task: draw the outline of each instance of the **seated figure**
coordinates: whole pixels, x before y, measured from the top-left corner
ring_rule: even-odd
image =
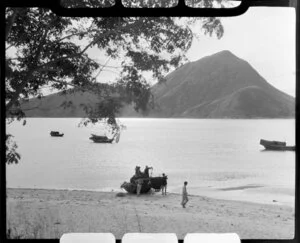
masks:
[[[140,166],[136,166],[135,171],[135,176],[138,177],[142,177],[143,175],[143,174],[140,169]]]

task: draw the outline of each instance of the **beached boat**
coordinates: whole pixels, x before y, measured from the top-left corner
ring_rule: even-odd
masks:
[[[62,133],[57,132],[59,131],[51,131],[50,134],[52,137],[61,137],[65,135]]]
[[[137,185],[134,183],[128,182],[124,182],[121,186],[121,188],[125,189],[128,193],[136,194],[137,192]],[[151,187],[149,184],[149,180],[150,179],[147,178],[143,179],[143,183],[141,188],[141,192],[139,193],[148,193],[150,191]]]
[[[148,193],[150,190],[152,188],[156,190],[160,190],[162,185],[165,183],[166,179],[166,177],[151,177],[147,178],[139,178],[143,180],[142,188],[141,189],[141,193]],[[129,180],[132,182],[124,182],[121,186],[121,188],[125,189],[128,193],[133,193],[134,195],[137,191],[137,187],[136,183],[133,182],[133,180]]]
[[[112,143],[114,139],[114,136],[113,138],[109,138],[106,136],[101,136],[93,134],[91,134],[91,136],[92,137],[88,138],[96,143]]]
[[[265,147],[266,150],[279,150],[283,151],[287,150],[291,151],[295,151],[296,146],[288,146],[287,147],[286,142],[274,141],[270,141],[262,139],[261,138],[260,143],[261,145]]]

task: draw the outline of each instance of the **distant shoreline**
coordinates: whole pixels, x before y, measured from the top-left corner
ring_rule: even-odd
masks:
[[[255,185],[249,186],[244,186],[225,188],[221,188],[217,189],[212,193],[207,193],[203,192],[203,188],[199,188],[199,193],[195,192],[195,188],[189,190],[189,197],[205,197],[209,198],[213,200],[224,200],[229,202],[234,201],[244,203],[251,203],[265,205],[274,205],[274,204],[286,206],[294,208],[294,202],[281,202],[281,200],[273,200],[274,198],[272,196],[266,197],[264,201],[252,200],[252,198],[245,198],[241,196],[240,199],[235,199],[238,197],[231,194],[229,198],[222,196],[218,196],[223,192],[230,192],[243,191],[248,189],[259,188],[263,188],[264,186]],[[43,190],[51,192],[59,191],[76,192],[99,193],[110,193],[114,194],[121,193],[127,193],[126,191],[118,188],[102,189],[91,189],[69,188],[42,188],[34,187],[36,188],[24,187],[25,188],[17,187],[7,187],[7,191],[10,190],[39,190],[43,191]],[[181,194],[169,188],[168,195],[175,195],[180,196]],[[155,192],[155,194],[160,195],[162,192]],[[127,194],[130,196],[134,196],[134,194]],[[152,193],[148,193],[144,195],[149,195]]]
[[[179,239],[183,239],[186,233],[197,232],[207,232],[212,233],[237,232],[241,239],[292,239],[294,235],[294,208],[280,205],[270,205],[237,201],[222,200],[201,196],[191,196],[186,209],[180,207],[181,194],[170,193],[163,197],[160,193],[151,194],[133,195],[125,193],[87,191],[69,190],[33,189],[19,189],[7,188],[7,222],[8,228],[12,229],[11,236],[23,238],[60,238],[63,233],[72,232],[112,232],[118,240],[127,232],[146,232],[150,233],[165,232],[171,232],[176,233]]]
[[[14,191],[19,191],[17,190],[24,191],[46,191],[51,193],[67,191],[65,192],[73,192],[94,193],[104,193],[111,194],[116,195],[114,194],[121,193],[126,194],[129,196],[135,196],[137,195],[128,193],[121,189],[119,190],[113,189],[109,191],[108,190],[94,189],[82,189],[62,188],[58,189],[50,188],[28,188],[30,187],[25,188],[17,187],[19,188],[13,187],[7,187],[5,192]],[[269,203],[264,203],[249,201],[240,200],[226,199],[219,199],[212,196],[208,196],[192,193],[188,193],[189,197],[208,198],[214,200],[218,200],[231,202],[233,201],[237,202],[253,204],[266,205],[272,205]],[[254,188],[258,188],[263,186],[241,186],[239,187],[226,188],[224,189],[218,189],[221,191],[227,191],[231,190],[233,191],[243,189]],[[161,195],[161,192],[155,192],[152,194],[150,191],[149,193],[143,194],[141,194],[145,196],[149,195]],[[181,193],[171,192],[167,192],[168,196],[169,195],[181,196]],[[286,205],[281,205],[285,207],[289,207],[293,208],[293,207]]]

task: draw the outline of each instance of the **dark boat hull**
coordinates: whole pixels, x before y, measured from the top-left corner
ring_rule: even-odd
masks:
[[[109,140],[111,139],[105,140],[93,138],[92,137],[90,138],[93,142],[98,143],[112,143],[113,141],[113,139]]]
[[[164,183],[166,183],[166,179],[162,177],[151,177],[147,178],[143,178],[143,182],[141,190],[141,193],[148,193],[151,189],[152,188],[156,190],[159,190]],[[124,182],[121,186],[121,188],[125,189],[128,193],[136,194],[137,187],[135,183],[131,180],[131,182]]]
[[[295,151],[296,147],[294,146],[286,146],[286,143],[284,142],[274,141],[270,141],[262,139],[261,138],[260,143],[261,145],[265,147],[266,150],[270,150],[283,151]]]
[[[137,193],[137,185],[133,183],[129,182],[124,182],[121,186],[121,188],[125,189],[128,193],[135,194]],[[141,192],[140,192],[141,194],[146,193],[148,193],[150,191],[151,187],[148,183],[147,181],[144,181],[141,188]]]
[[[105,136],[99,136],[92,134],[92,135],[89,139],[96,143],[112,143],[114,139],[115,138],[110,139]]]
[[[270,146],[265,146],[265,149],[268,150],[284,151],[295,151],[296,147],[294,146],[276,146],[268,145]]]
[[[62,137],[65,135],[62,133],[51,131],[50,134],[52,137]]]

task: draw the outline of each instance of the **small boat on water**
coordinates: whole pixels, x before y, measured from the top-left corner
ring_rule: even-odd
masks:
[[[118,132],[115,132],[112,138],[110,138],[105,135],[104,136],[102,135],[91,134],[91,137],[89,139],[96,143],[110,143],[114,142],[118,143],[120,139],[120,130],[116,131]]]
[[[61,137],[65,135],[62,133],[57,132],[59,131],[51,131],[50,134],[52,137]]]
[[[113,142],[115,137],[111,138],[109,138],[106,136],[101,136],[93,134],[91,134],[91,137],[89,139],[96,143],[111,143]]]
[[[261,138],[260,143],[261,145],[265,147],[266,150],[271,150],[284,151],[288,150],[291,151],[295,151],[296,147],[297,146],[288,146],[287,147],[286,142],[274,141],[270,141],[262,139]]]

